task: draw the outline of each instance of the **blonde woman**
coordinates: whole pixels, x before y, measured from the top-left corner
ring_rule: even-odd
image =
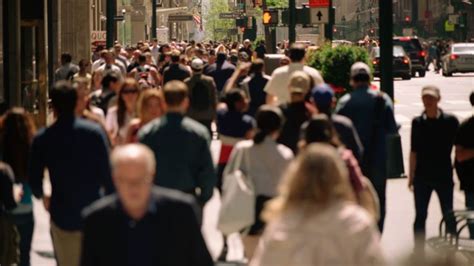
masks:
[[[324,265],[367,266],[384,264],[380,243],[380,237],[373,220],[368,213],[354,203],[355,197],[350,185],[348,177],[348,171],[335,148],[327,144],[312,144],[305,149],[290,166],[280,186],[280,195],[269,203],[264,212],[264,217],[268,224],[250,266],[307,265],[315,266]]]

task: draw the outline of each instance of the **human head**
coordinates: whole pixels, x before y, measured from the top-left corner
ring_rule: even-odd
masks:
[[[240,112],[245,112],[248,108],[248,101],[247,97],[244,92],[240,89],[232,89],[226,93],[225,98],[225,102],[227,106],[228,110]]]
[[[334,126],[329,118],[326,114],[317,114],[312,117],[308,122],[303,125],[301,133],[301,139],[302,141],[300,147],[303,147],[311,144],[312,143],[326,143],[331,145],[335,147],[338,147],[342,145]]]
[[[250,69],[249,73],[252,74],[262,74],[264,73],[264,69],[265,65],[263,60],[261,59],[257,59],[253,61],[251,66]]]
[[[219,52],[217,53],[217,57],[216,59],[217,63],[223,63],[226,59],[227,61],[227,53],[223,52]]]
[[[309,75],[302,71],[296,71],[291,74],[289,83],[288,88],[289,91],[291,96],[292,102],[297,102],[306,100],[305,99],[305,97],[309,91],[310,90],[311,82]]]
[[[113,54],[113,51],[106,51],[105,53],[104,51],[103,57],[106,64],[111,65],[109,64],[114,64],[115,62],[115,58]]]
[[[139,117],[143,125],[148,122],[153,121],[152,120],[161,116],[165,113],[165,105],[163,96],[161,91],[153,89],[149,89],[142,92],[138,103]]]
[[[85,78],[78,78],[74,81],[73,87],[76,91],[77,93],[77,102],[75,111],[77,115],[82,115],[82,114],[87,107],[89,101],[90,89],[89,83],[87,79]]]
[[[365,88],[369,86],[370,84],[370,79],[371,73],[370,69],[368,65],[362,62],[356,62],[356,63],[352,65],[350,73],[351,79],[351,83],[352,87],[357,88]]]
[[[119,128],[125,125],[126,112],[135,112],[140,91],[138,83],[134,78],[126,78],[119,92],[118,103],[118,109],[117,113]]]
[[[285,56],[284,56],[280,59],[279,64],[279,66],[285,66],[290,64],[291,62],[289,57]]]
[[[439,88],[433,85],[429,85],[422,88],[422,100],[424,105],[425,111],[430,112],[437,112],[438,108],[438,105],[441,99],[441,96]]]
[[[117,56],[121,54],[122,50],[122,47],[120,43],[116,43],[114,46],[114,52],[116,56],[117,54]]]
[[[181,54],[179,51],[180,50],[176,50],[176,49],[172,51],[171,54],[171,61],[174,63],[179,63]]]
[[[183,82],[175,80],[166,83],[163,89],[165,101],[169,112],[174,112],[185,113],[189,106],[188,90],[187,85]]]
[[[59,118],[69,116],[73,116],[77,102],[77,94],[76,90],[72,87],[71,83],[66,81],[60,81],[56,83],[51,91],[51,96],[52,106],[56,116]]]
[[[83,59],[79,61],[78,65],[80,69],[80,71],[87,72],[89,67],[90,67],[90,61],[85,59]]]
[[[191,62],[191,68],[194,73],[202,73],[204,67],[204,63],[201,59],[197,58]]]
[[[255,134],[254,141],[255,144],[259,144],[263,142],[267,136],[272,137],[275,139],[278,138],[280,130],[284,123],[284,117],[282,113],[280,108],[273,106],[268,105],[264,105],[259,108],[256,114],[257,129],[257,133]]]
[[[108,73],[107,71],[104,77],[103,76],[102,83],[103,89],[109,89],[115,92],[118,92],[121,86],[121,78],[117,73],[110,71]]]
[[[70,53],[64,53],[62,54],[61,55],[61,64],[63,65],[69,63],[73,62],[72,61],[72,57]]]
[[[130,214],[139,213],[144,213],[148,205],[153,185],[154,177],[156,170],[156,163],[154,154],[149,148],[141,144],[127,144],[129,145],[120,146],[114,149],[111,155],[111,162],[113,179],[120,201],[124,208],[124,210]]]
[[[252,43],[251,42],[249,39],[245,39],[247,40],[244,40],[244,45],[246,48],[250,47]]]
[[[11,166],[17,181],[27,181],[28,175],[28,163],[30,148],[36,129],[33,119],[23,108],[15,107],[8,110],[0,119],[0,144],[2,156],[3,156],[2,161]]]
[[[145,55],[146,54],[140,54],[138,57],[138,64],[143,65],[145,65],[147,61],[147,59]]]
[[[282,180],[279,187],[279,196],[266,207],[264,213],[264,218],[268,221],[280,215],[285,212],[297,209],[302,210],[306,210],[311,213],[316,213],[323,210],[334,203],[342,201],[354,201],[354,195],[349,182],[348,171],[337,150],[333,147],[327,144],[318,143],[309,145],[306,149],[301,152],[296,159],[291,163]]]
[[[97,70],[92,73],[91,84],[92,82],[91,86],[92,88],[90,89],[94,90],[99,89],[102,85],[103,76],[103,72],[99,70]]]
[[[320,85],[318,85],[314,88],[313,89],[311,93],[311,101],[317,109],[319,113],[325,114],[329,116],[331,115],[333,106],[335,102],[336,101],[334,92],[332,88],[328,85],[324,83]]]
[[[301,63],[304,61],[306,52],[305,51],[305,47],[301,44],[293,44],[290,49],[289,52],[289,57],[292,63]]]

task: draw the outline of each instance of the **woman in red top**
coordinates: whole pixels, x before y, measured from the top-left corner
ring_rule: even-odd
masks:
[[[145,125],[153,120],[162,116],[165,112],[165,105],[163,96],[161,92],[155,89],[148,89],[142,93],[138,103],[138,107],[139,117],[131,121],[127,135],[127,143],[138,143],[138,133],[141,128]]]

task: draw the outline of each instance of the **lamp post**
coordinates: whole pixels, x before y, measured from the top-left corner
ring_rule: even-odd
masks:
[[[346,31],[345,33],[346,29],[346,20],[345,16],[342,16],[341,21],[343,26],[342,29],[343,27],[342,32],[342,38],[345,39],[346,39]]]
[[[289,34],[289,43],[291,44],[295,42],[296,40],[296,1],[294,0],[289,0],[289,28],[288,26]]]
[[[113,45],[115,39],[116,33],[116,23],[115,19],[116,15],[116,0],[107,0],[106,17],[106,33],[107,31],[106,38],[106,44],[107,48],[111,48]]]
[[[152,0],[152,6],[151,31],[151,35],[152,39],[153,39],[157,38],[157,34],[156,30],[157,26],[157,16],[156,12],[157,4],[157,0]]]
[[[122,23],[123,29],[123,46],[126,46],[126,21],[125,17],[126,13],[126,9],[122,9],[122,13],[123,19]]]

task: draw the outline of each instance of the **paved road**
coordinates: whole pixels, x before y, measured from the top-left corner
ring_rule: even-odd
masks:
[[[425,78],[415,78],[409,81],[396,80],[395,85],[395,97],[396,119],[402,126],[401,130],[405,161],[407,163],[409,148],[409,139],[411,123],[411,119],[422,111],[422,105],[420,96],[422,85],[433,84],[440,86],[443,99],[441,105],[444,111],[452,112],[460,119],[465,119],[473,113],[468,100],[469,93],[474,87],[474,75],[460,75],[450,78],[446,78],[429,72]],[[414,209],[413,196],[406,186],[406,179],[389,180],[387,193],[388,199],[388,212],[386,222],[386,229],[382,238],[382,243],[389,261],[394,262],[396,258],[409,254],[413,247],[412,224],[414,217]],[[42,252],[50,253],[52,249],[49,233],[49,217],[39,202],[35,202],[35,213],[36,223],[33,247],[33,265],[55,265],[54,260],[37,254]],[[209,248],[213,256],[217,256],[222,245],[222,240],[219,233],[216,229],[217,215],[220,203],[216,195],[205,208],[205,212],[203,232]],[[430,207],[427,228],[427,237],[436,235],[438,221],[442,217],[437,198],[433,196]],[[242,256],[242,250],[240,241],[238,237],[234,236],[229,239],[231,248],[229,258],[238,258]],[[462,194],[458,190],[455,194],[455,206],[460,209],[464,203]],[[212,146],[213,153],[217,154],[219,150],[219,143],[215,142]]]

